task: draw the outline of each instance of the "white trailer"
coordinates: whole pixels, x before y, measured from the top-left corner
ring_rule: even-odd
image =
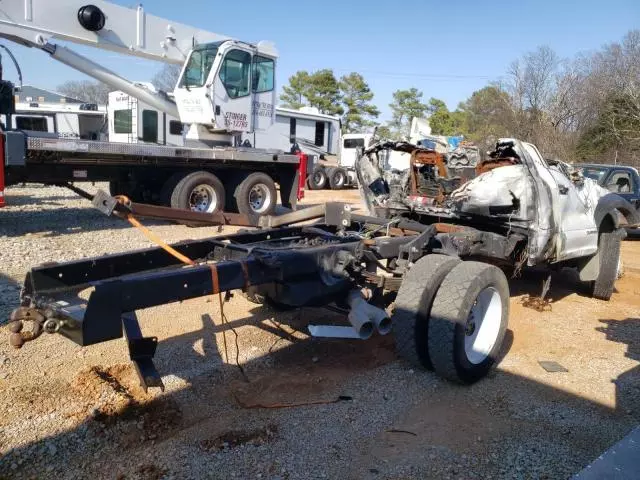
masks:
[[[176,117],[170,115],[153,106],[141,101],[134,97],[122,91],[109,92],[107,111],[108,137],[110,142],[127,143],[145,143],[175,146],[185,146],[185,125]],[[138,83],[151,91],[157,91],[152,84],[144,83]]]
[[[93,140],[105,140],[107,135],[106,126],[106,107],[93,104],[45,104],[32,102],[30,103],[17,103],[15,113],[10,116],[10,124],[7,124],[7,115],[0,115],[0,120],[6,129],[52,133],[56,134],[61,138],[67,138]]]
[[[243,134],[241,138],[242,146],[263,149],[274,149],[291,152],[293,146],[297,145],[301,151],[310,156],[331,155],[338,155],[340,147],[340,117],[322,114],[315,109],[305,108],[298,110],[276,107],[275,112],[275,122],[267,129]],[[149,143],[178,146],[185,145],[186,126],[176,117],[170,115],[122,91],[114,91],[109,94],[109,101],[107,109],[110,141],[122,143]],[[152,91],[157,91],[151,84],[141,82],[137,83]]]
[[[242,137],[257,148],[276,148],[288,151],[295,145],[302,151],[308,155],[322,156],[339,154],[339,150],[341,131],[341,122],[339,117],[320,113],[316,108],[304,107],[298,110],[281,107],[276,107],[276,121],[270,128],[262,132],[255,132],[251,134],[246,134]]]

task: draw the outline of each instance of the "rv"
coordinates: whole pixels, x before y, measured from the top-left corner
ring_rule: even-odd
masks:
[[[338,155],[340,140],[340,117],[321,114],[315,109],[308,107],[298,110],[276,107],[276,122],[269,129],[244,134],[241,139],[242,146],[264,149],[273,149],[289,152],[295,144],[303,152],[311,156]],[[150,143],[177,146],[184,146],[184,125],[178,120],[120,91],[114,91],[109,94],[108,112],[109,124],[109,140],[113,142],[132,143]],[[151,84],[139,83],[152,91],[157,91]]]
[[[147,105],[133,97],[121,91],[114,91],[109,93],[107,110],[108,124],[108,134],[110,142],[127,143],[144,143],[175,146],[184,146],[184,140],[183,136],[186,132],[183,124],[177,119],[151,106]],[[156,93],[158,92],[152,84],[139,82],[138,84]]]
[[[10,124],[7,126],[7,115],[0,115],[0,120],[4,128],[40,132],[55,133],[61,138],[93,140],[106,140],[106,108],[93,104],[47,104],[31,102],[32,103],[17,103],[15,113],[10,116]]]

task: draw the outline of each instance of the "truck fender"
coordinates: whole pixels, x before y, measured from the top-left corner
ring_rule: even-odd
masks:
[[[594,214],[595,224],[600,228],[605,217],[609,215],[613,221],[614,227],[619,228],[619,219],[616,210],[624,216],[628,224],[633,225],[640,223],[640,212],[629,202],[620,196],[614,193],[610,193],[600,198],[596,207]]]
[[[620,225],[618,212],[623,215],[629,224],[635,224],[640,223],[640,215],[631,203],[614,193],[610,193],[600,198],[596,207],[594,214],[595,223],[598,227],[598,233],[605,231],[618,230]],[[595,254],[585,259],[579,266],[579,278],[583,281],[593,281],[598,278],[600,267],[600,256],[598,251]],[[621,235],[625,234],[624,230],[620,230]]]

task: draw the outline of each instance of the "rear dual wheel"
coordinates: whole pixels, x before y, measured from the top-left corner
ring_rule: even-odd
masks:
[[[183,209],[204,213],[213,213],[225,209],[225,203],[226,194],[224,185],[216,175],[207,171],[198,171],[186,174],[182,173],[172,176],[163,186],[161,194],[164,203],[174,208]],[[233,199],[239,212],[248,215],[256,216],[272,214],[275,209],[277,201],[277,193],[275,183],[269,175],[261,172],[255,172],[248,175],[238,183],[234,182],[236,186]]]
[[[176,182],[172,189],[169,199],[169,203],[172,208],[183,209],[204,213],[213,213],[220,210],[224,210],[225,202],[225,191],[222,182],[212,173],[205,171],[196,171],[188,174],[177,180],[174,178],[172,183]]]
[[[319,165],[314,167],[314,168],[310,175],[308,176],[307,181],[308,187],[312,190],[320,190],[325,188],[328,182],[327,175],[324,168]]]
[[[464,262],[442,255],[428,255],[419,260],[407,274],[399,290],[392,319],[393,323],[397,350],[400,356],[417,366],[434,370],[440,376],[459,383],[470,384],[486,376],[498,359],[506,331],[509,311],[509,291],[507,279],[501,270],[494,266],[478,262]]]
[[[346,170],[340,167],[333,167],[328,169],[327,175],[330,187],[333,190],[339,190],[345,188],[348,182],[348,176]]]
[[[277,202],[277,193],[275,183],[271,177],[265,173],[261,172],[254,172],[247,176],[238,186],[235,191],[235,199],[239,213],[254,216],[271,215],[275,210]]]

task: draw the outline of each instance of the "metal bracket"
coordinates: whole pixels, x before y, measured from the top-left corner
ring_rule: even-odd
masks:
[[[153,362],[153,358],[157,349],[158,341],[157,337],[143,337],[135,312],[132,312],[122,315],[122,321],[125,335],[127,339],[130,357],[136,369],[142,387],[146,392],[149,387],[158,387],[164,392],[164,385],[160,375]]]
[[[436,228],[432,225],[431,225],[412,240],[399,247],[398,264],[409,263],[413,263],[423,256],[423,251],[436,233]]]
[[[325,204],[325,224],[335,226],[342,228],[348,227],[351,223],[351,206],[348,204],[335,202]]]
[[[94,196],[92,202],[93,206],[101,212],[108,216],[112,215],[118,203],[116,199],[102,190],[98,190]]]

